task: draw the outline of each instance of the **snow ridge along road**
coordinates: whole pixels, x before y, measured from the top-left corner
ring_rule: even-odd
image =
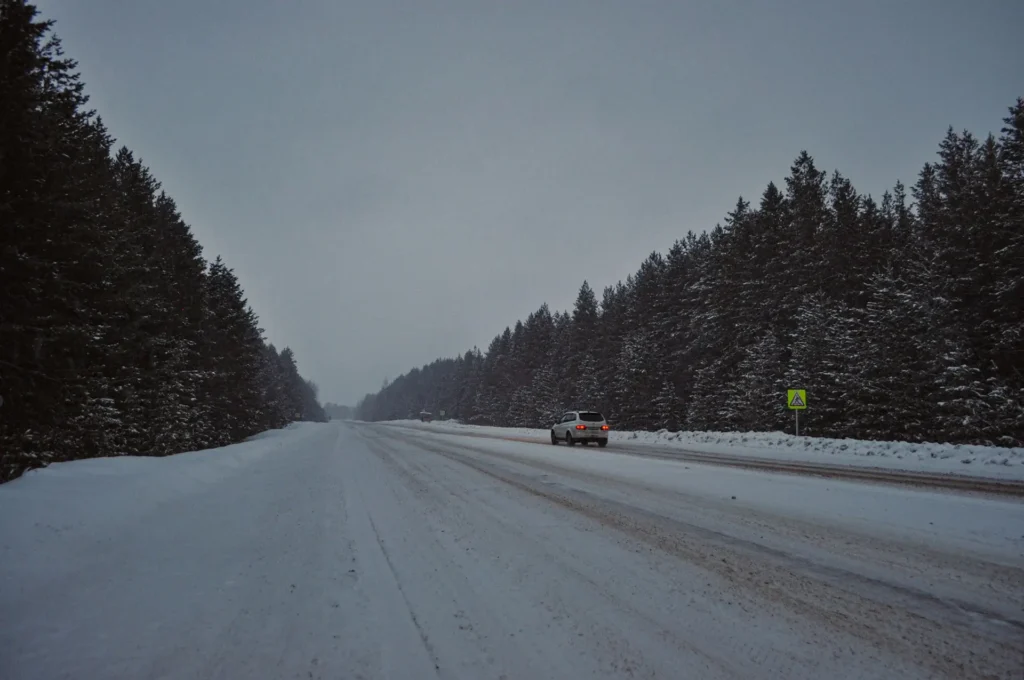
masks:
[[[944,489],[1024,497],[1024,479],[1002,478],[991,478],[976,474],[939,473],[895,468],[891,464],[885,468],[837,463],[817,463],[743,455],[692,451],[677,447],[658,446],[647,443],[632,443],[627,440],[613,441],[604,450],[612,453],[774,472],[819,476],[841,479],[929,487]],[[442,434],[520,442],[551,446],[547,433],[511,434],[498,427],[478,428],[471,426],[450,430],[408,421],[392,421],[383,423],[390,427],[405,428],[428,434]]]
[[[69,677],[138,678],[593,678],[1020,678],[1024,653],[1024,507],[1017,499],[972,496],[800,477],[507,441],[422,435],[412,430],[375,425],[304,424],[226,449],[155,459],[101,459],[55,465],[0,487],[0,677],[12,680]]]

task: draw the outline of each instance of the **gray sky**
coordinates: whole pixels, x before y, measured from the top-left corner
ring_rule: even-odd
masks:
[[[948,127],[997,133],[1007,107],[1024,92],[1024,3],[1017,0],[800,0],[789,2],[548,0],[541,2],[334,0],[37,0],[45,18],[55,18],[68,55],[78,60],[90,95],[112,134],[151,167],[196,233],[209,260],[220,254],[235,270],[272,343],[295,349],[302,373],[319,383],[323,400],[349,403],[408,369],[480,345],[547,301],[555,310],[570,307],[584,278],[598,291],[633,272],[650,251],[666,251],[676,237],[715,226],[741,195],[755,202],[770,179],[781,183],[798,151],[806,148],[824,170],[838,169],[876,198],[899,178],[910,186]]]

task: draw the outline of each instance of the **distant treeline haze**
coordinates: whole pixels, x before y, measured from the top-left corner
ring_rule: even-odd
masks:
[[[810,407],[801,414],[801,433],[818,436],[1021,445],[1024,432],[1024,99],[1017,99],[998,138],[948,131],[934,163],[925,164],[909,196],[901,183],[877,200],[857,192],[847,177],[820,171],[806,151],[797,157],[782,188],[769,183],[756,207],[741,198],[722,224],[700,235],[689,233],[664,254],[652,253],[626,281],[604,289],[600,301],[585,281],[571,313],[552,313],[546,305],[494,338],[484,354],[477,349],[408,372],[360,402],[356,415],[367,420],[407,418],[425,408],[469,423],[546,428],[564,408],[600,408],[619,429],[792,431],[792,417],[785,404],[786,388],[806,388]]]
[[[353,412],[353,408],[349,406],[335,404],[335,403],[327,402],[323,407],[325,412],[329,418],[343,420],[352,418]]]

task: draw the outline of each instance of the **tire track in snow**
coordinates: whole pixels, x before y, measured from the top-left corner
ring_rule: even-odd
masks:
[[[426,633],[420,623],[406,593],[402,586],[388,551],[375,524],[371,515],[369,520],[378,544],[386,562],[392,578],[398,591],[401,595],[410,618],[418,633],[423,646],[430,656],[436,670],[440,670],[439,659]]]
[[[375,639],[381,653],[380,664],[386,676],[412,679],[437,677],[438,661],[419,623],[399,580],[381,535],[373,518],[363,490],[363,481],[346,475],[342,491],[345,502],[351,540],[356,549],[357,563],[361,567],[359,585],[367,593],[370,605],[369,615],[376,627]]]
[[[464,446],[418,439],[413,444],[448,458],[521,490],[578,512],[691,562],[698,563],[747,591],[780,603],[803,618],[811,617],[834,631],[844,631],[881,649],[888,649],[897,656],[946,677],[1012,677],[1024,655],[1019,619],[1006,619],[991,612],[974,612],[995,622],[995,626],[986,626],[986,636],[975,630],[907,610],[908,603],[926,611],[937,605],[943,608],[957,603],[927,602],[928,593],[891,590],[890,584],[879,582],[872,585],[882,588],[874,600],[843,587],[843,573],[833,573],[828,580],[802,569],[799,565],[764,550],[754,555],[696,532],[697,527],[684,525],[629,505],[610,502],[604,498],[589,497],[575,489],[556,487],[507,470],[509,461],[498,454]],[[481,461],[480,456],[494,459],[498,464]],[[897,603],[887,602],[886,591]],[[1002,635],[993,636],[1003,625]],[[522,465],[536,467],[533,461]]]
[[[709,678],[747,678],[757,666],[742,662],[743,654],[736,658],[722,656],[723,643],[711,640],[706,649],[674,634],[672,624],[656,618],[616,592],[624,590],[597,582],[588,570],[596,561],[569,557],[548,541],[515,521],[523,514],[505,514],[485,502],[494,490],[506,488],[501,482],[485,489],[465,475],[478,473],[438,456],[422,460],[423,449],[401,451],[386,438],[366,436],[368,443],[422,501],[433,508],[424,515],[439,513],[450,536],[454,526],[468,530],[456,537],[451,572],[462,574],[479,583],[474,600],[465,600],[467,593],[461,592],[459,607],[465,609],[469,625],[479,625],[482,614],[482,631],[496,631],[487,614],[492,607],[509,607],[509,600],[488,598],[489,591],[514,589],[519,594],[514,609],[502,609],[501,616],[517,622],[509,630],[525,659],[533,658],[541,665],[528,671],[515,661],[508,678],[627,677],[665,677],[665,673],[686,670],[685,676]],[[577,531],[563,520],[548,517],[546,524],[560,534]],[[638,564],[640,570],[629,572],[639,582],[650,565],[630,550],[630,559]],[[499,556],[488,552],[497,545],[503,546]],[[756,651],[763,659],[768,652],[762,646]],[[780,668],[793,667],[784,660],[776,664]],[[539,630],[547,632],[543,638],[536,638]],[[592,541],[602,541],[600,536],[592,535]],[[607,546],[601,556],[608,557]],[[794,677],[791,672],[779,677]]]
[[[501,541],[509,552],[520,548],[528,558],[527,574],[537,570],[537,563],[558,567],[556,572],[543,568],[539,580],[560,579],[562,589],[535,599],[544,609],[578,622],[588,622],[587,614],[600,602],[599,610],[608,612],[590,624],[600,636],[600,646],[593,654],[607,660],[601,668],[618,678],[628,669],[639,677],[653,672],[652,658],[672,658],[656,677],[698,677],[861,678],[882,676],[919,677],[920,670],[902,661],[872,661],[834,642],[820,627],[807,627],[805,619],[787,614],[785,610],[751,600],[713,573],[683,563],[624,532],[601,530],[601,522],[560,504],[524,504],[523,490],[465,465],[461,460],[422,454],[436,453],[417,442],[403,453],[383,442],[380,448],[390,448],[394,460],[416,469],[405,476],[414,486],[427,487],[436,483],[451,489],[471,510],[478,525],[504,528]],[[524,514],[513,506],[536,508],[549,520],[540,524],[522,524]],[[587,541],[600,544],[596,552],[581,551],[578,547]],[[606,628],[608,621],[615,621],[615,628]],[[549,677],[578,677],[573,674]],[[564,602],[552,609],[552,602]]]
[[[974,555],[968,559],[902,540],[896,541],[874,534],[865,536],[832,526],[825,530],[821,525],[788,517],[783,520],[774,516],[764,518],[736,508],[735,504],[718,503],[714,509],[733,528],[733,533],[714,531],[689,521],[681,522],[691,531],[696,532],[711,544],[724,541],[727,545],[755,554],[759,552],[783,561],[792,569],[814,572],[815,577],[841,584],[846,581],[889,590],[888,596],[920,599],[967,624],[982,619],[1024,630],[1024,593],[1018,586],[1024,582],[1024,563],[1013,565],[996,563]],[[794,556],[757,541],[739,537],[735,531],[737,523],[756,528],[763,534],[788,533],[802,541],[816,542],[831,547],[841,543],[844,551],[860,550],[857,557],[861,562],[873,560],[889,572],[896,570],[917,575],[940,572],[947,578],[960,582],[971,581],[980,589],[995,591],[1001,600],[982,605],[953,595],[938,596],[916,587],[888,583],[884,579]],[[629,490],[627,506],[634,507],[643,499],[657,499],[664,504],[678,505],[681,500],[706,506],[713,504],[707,497],[688,497],[684,492],[651,486],[643,482],[622,478],[611,479],[598,473],[562,466],[555,463],[533,459],[513,463],[595,485],[606,495],[610,484]],[[464,450],[507,464],[512,460],[496,452],[463,445]],[[927,572],[921,569],[921,565],[927,565]]]

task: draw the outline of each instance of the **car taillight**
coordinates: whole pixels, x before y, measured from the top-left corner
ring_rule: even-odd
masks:
[[[602,425],[601,428],[601,430],[605,431],[609,430],[609,426],[607,425]]]
[[[575,429],[580,430],[585,430],[586,428],[586,426],[581,424],[579,424],[575,426]]]

